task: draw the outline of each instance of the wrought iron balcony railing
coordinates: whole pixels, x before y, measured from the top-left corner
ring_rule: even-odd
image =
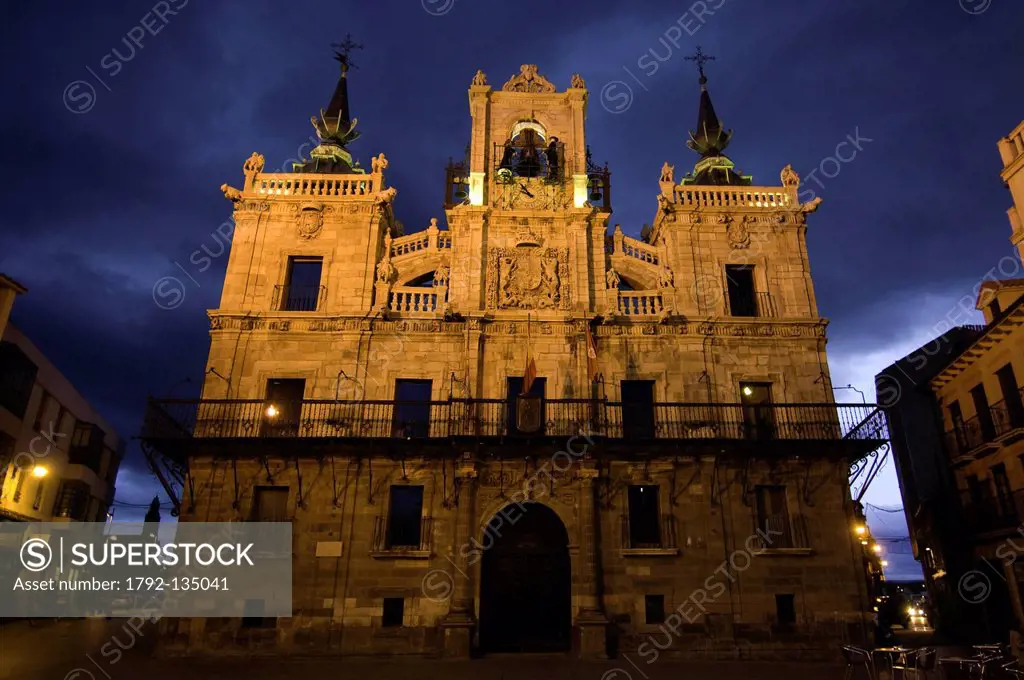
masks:
[[[761,531],[756,536],[755,541],[761,550],[784,549],[809,549],[810,545],[805,523],[802,516],[791,516],[783,514],[773,514],[757,518],[757,529]]]
[[[961,505],[964,511],[964,518],[970,531],[977,534],[999,531],[1007,531],[1016,530],[1024,518],[1024,490],[1014,491],[999,495],[987,489],[983,491],[962,491],[961,496]]]
[[[326,286],[320,285],[299,286],[277,285],[274,290],[274,298],[272,302],[272,308],[277,311],[314,312],[321,309],[326,293]]]
[[[950,455],[954,458],[968,455],[985,445],[993,442],[1016,430],[1024,431],[1024,407],[1020,407],[1020,401],[1024,401],[1024,388],[1021,388],[1019,399],[1005,399],[989,406],[987,412],[968,419],[946,432],[945,437]]]
[[[885,441],[888,437],[883,413],[875,406],[860,404],[782,404],[762,405],[687,403],[626,404],[604,400],[544,399],[539,428],[525,433],[516,425],[516,402],[499,399],[455,399],[444,401],[312,400],[290,403],[274,403],[264,400],[149,400],[142,436],[148,440],[276,438],[379,438],[428,439],[524,436],[568,437],[584,433],[595,437],[635,440],[856,440],[868,443]]]
[[[665,514],[657,518],[657,523],[651,521],[649,526],[639,526],[631,522],[628,514],[622,514],[621,519],[621,545],[623,550],[672,550],[677,548],[676,531],[676,520],[673,515]]]
[[[431,551],[433,518],[429,516],[422,517],[420,520],[418,536],[409,536],[395,537],[399,532],[395,532],[391,526],[393,520],[389,516],[384,515],[376,517],[373,537],[372,550],[376,553],[419,553]]]

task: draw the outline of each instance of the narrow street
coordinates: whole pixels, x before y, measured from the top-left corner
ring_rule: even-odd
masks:
[[[842,665],[750,662],[693,662],[662,659],[648,665],[638,658],[623,658],[600,662],[579,662],[560,655],[501,655],[468,662],[421,659],[339,659],[335,657],[228,659],[223,660],[153,659],[154,626],[145,626],[136,634],[123,619],[107,619],[46,622],[33,627],[23,621],[0,626],[0,680],[205,680],[239,678],[250,680],[277,680],[351,677],[383,680],[447,680],[533,680],[543,678],[575,680],[724,680],[756,677],[760,680],[824,679],[842,677]]]

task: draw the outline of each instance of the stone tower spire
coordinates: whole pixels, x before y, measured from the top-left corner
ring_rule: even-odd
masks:
[[[701,156],[692,173],[683,179],[683,184],[712,185],[750,185],[752,178],[738,173],[734,168],[734,164],[723,152],[727,147],[732,137],[732,131],[725,129],[717,115],[707,87],[708,80],[704,71],[705,63],[715,59],[703,53],[702,49],[698,46],[696,54],[685,59],[697,62],[700,78],[701,91],[696,129],[690,132],[687,146]]]
[[[341,64],[341,72],[333,94],[326,108],[321,110],[319,116],[314,116],[311,120],[321,143],[310,152],[310,160],[294,165],[294,172],[327,173],[338,173],[345,174],[360,171],[355,169],[352,157],[346,146],[359,137],[360,133],[355,130],[358,120],[352,118],[348,93],[348,71],[354,67],[349,54],[355,49],[361,49],[362,45],[354,43],[349,34],[343,43],[335,44],[335,59]]]

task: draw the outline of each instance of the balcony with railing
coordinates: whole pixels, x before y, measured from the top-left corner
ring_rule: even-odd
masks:
[[[875,406],[859,404],[780,404],[753,406],[740,404],[658,403],[644,407],[603,400],[567,399],[544,399],[541,408],[543,416],[534,430],[526,432],[517,421],[516,402],[502,399],[459,399],[411,402],[380,400],[306,400],[292,404],[271,403],[265,400],[149,400],[142,436],[143,440],[174,455],[189,453],[186,447],[207,444],[214,450],[223,444],[247,446],[255,440],[322,442],[328,446],[347,440],[443,442],[455,438],[486,440],[561,438],[582,435],[606,439],[607,448],[614,448],[617,441],[625,455],[637,455],[636,442],[645,441],[644,451],[662,444],[673,448],[683,442],[719,451],[723,442],[734,442],[734,449],[792,452],[803,446],[809,453],[830,451],[848,457],[863,455],[888,439],[884,416]],[[828,449],[827,443],[843,443]]]
[[[686,210],[705,208],[747,209],[756,208],[774,210],[795,207],[795,200],[787,191],[765,187],[679,186],[675,188],[676,203]]]
[[[326,296],[326,286],[320,285],[293,286],[289,285],[276,285],[273,292],[272,308],[277,311],[296,312],[313,312],[321,310]]]
[[[961,492],[961,505],[963,509],[965,522],[969,530],[975,535],[993,533],[1016,531],[1024,518],[1024,489],[1000,494],[993,493],[991,489],[983,488],[978,490]]]
[[[375,518],[375,523],[371,551],[371,556],[379,558],[397,558],[420,559],[428,558],[431,554],[433,518],[428,516],[420,518],[419,532],[396,532],[391,525],[394,520],[387,515],[382,515]]]
[[[809,553],[811,548],[804,518],[799,515],[793,516],[777,513],[758,517],[754,542],[759,549],[767,553],[788,554],[796,554]]]
[[[389,311],[404,315],[415,316],[431,316],[443,309],[447,293],[447,287],[395,287],[390,291],[388,305]]]
[[[620,520],[621,534],[620,540],[621,552],[624,556],[640,556],[644,555],[661,556],[678,554],[677,535],[677,523],[675,517],[670,514],[664,514],[657,518],[656,524],[653,517],[649,527],[635,519],[631,522],[631,517],[627,513],[622,515]]]
[[[954,460],[983,456],[998,449],[1005,443],[1016,441],[1024,436],[1024,408],[1020,404],[1024,399],[1024,388],[1021,388],[1019,398],[1013,400],[1005,399],[989,406],[987,412],[963,421],[945,433],[945,438],[949,453]]]

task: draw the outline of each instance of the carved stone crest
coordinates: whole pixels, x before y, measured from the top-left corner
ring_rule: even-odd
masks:
[[[523,64],[520,68],[520,73],[515,75],[506,82],[503,87],[503,91],[530,93],[554,93],[557,89],[552,83],[538,73],[538,66],[530,64]]]
[[[312,240],[318,237],[322,231],[323,223],[323,206],[316,204],[307,204],[302,206],[297,218],[297,232],[299,237],[306,240]]]
[[[744,249],[749,247],[751,240],[751,236],[746,225],[746,220],[734,221],[729,224],[727,228],[728,239],[731,247],[735,249]]]
[[[568,250],[551,248],[498,248],[491,251],[488,269],[488,307],[499,309],[569,309],[571,303],[568,272]]]

